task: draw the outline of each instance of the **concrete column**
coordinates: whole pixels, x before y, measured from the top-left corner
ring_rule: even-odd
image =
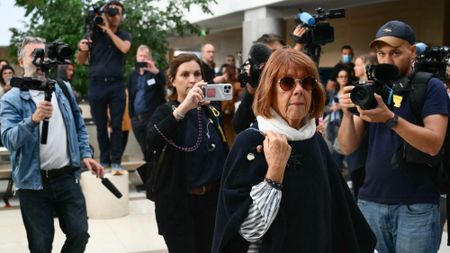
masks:
[[[280,13],[277,9],[265,7],[260,7],[262,8],[258,8],[245,11],[244,15],[243,30],[242,28],[243,36],[242,54],[244,60],[247,59],[248,53],[250,48],[255,40],[265,33],[274,33],[283,36],[284,32],[284,21],[281,17]]]

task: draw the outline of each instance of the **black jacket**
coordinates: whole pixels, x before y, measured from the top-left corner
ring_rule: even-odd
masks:
[[[289,142],[292,148],[292,153],[286,169],[283,183],[282,198],[278,213],[269,230],[263,237],[260,253],[306,252],[325,253],[333,252],[360,253],[372,253],[376,243],[375,236],[355,203],[349,190],[332,159],[325,142],[320,135],[316,134],[312,138],[302,141]],[[242,223],[248,214],[248,210],[252,200],[249,194],[253,186],[259,183],[264,179],[267,169],[264,153],[256,151],[256,146],[262,144],[264,136],[254,129],[250,128],[239,134],[225,164],[220,189],[212,253],[227,252],[232,253],[247,252],[249,243],[242,238],[238,232]],[[255,159],[248,159],[248,153],[254,153]]]
[[[189,215],[187,187],[185,182],[182,161],[183,152],[175,148],[171,145],[167,145],[165,156],[158,180],[160,185],[155,196],[155,211],[159,232],[159,234],[163,235],[170,232],[177,231],[181,233],[188,233],[194,229],[192,220],[188,219]],[[174,106],[179,106],[178,102],[170,101],[157,108],[152,117],[148,125],[147,140],[147,150],[151,153],[155,152],[159,154],[167,142],[158,132],[154,126],[155,124],[164,135],[175,143],[179,144],[183,143],[186,130],[186,126],[185,121],[177,122],[172,113]],[[227,143],[223,142],[226,151],[228,151]],[[207,108],[203,106],[203,112],[208,112]]]
[[[151,115],[157,107],[165,102],[165,79],[164,75],[161,71],[156,75],[146,71],[144,74],[146,83],[144,96],[148,115]],[[136,96],[138,84],[139,70],[135,70],[130,73],[128,81],[129,103],[129,114],[132,119],[135,115],[134,108],[135,95]],[[148,85],[147,81],[152,79],[156,80],[154,85]]]
[[[232,125],[234,130],[237,134],[250,127],[251,123],[253,123],[256,119],[256,117],[253,112],[252,107],[254,96],[252,95],[246,90],[244,93],[243,97],[239,106],[235,113],[234,113],[232,121]]]

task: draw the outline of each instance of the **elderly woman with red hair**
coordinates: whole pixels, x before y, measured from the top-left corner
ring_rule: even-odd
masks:
[[[308,56],[294,49],[284,48],[273,52],[262,74],[260,84],[256,92],[253,107],[257,120],[255,124],[238,135],[225,163],[220,190],[212,252],[271,252],[275,253],[292,252],[374,252],[375,238],[367,223],[356,205],[346,184],[336,167],[325,142],[316,131],[315,119],[322,114],[324,107],[324,90],[318,82],[319,78],[318,71],[314,63]]]

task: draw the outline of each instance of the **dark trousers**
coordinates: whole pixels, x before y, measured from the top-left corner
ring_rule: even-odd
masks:
[[[203,195],[189,195],[189,209],[190,216],[186,219],[192,219],[194,226],[194,231],[189,231],[189,233],[180,233],[175,229],[172,231],[163,235],[165,241],[169,251],[169,253],[210,253],[211,251],[214,230],[216,207],[217,209],[218,190]]]
[[[101,81],[90,81],[89,90],[89,102],[91,110],[91,113],[96,124],[97,136],[100,152],[100,162],[105,164],[114,163],[120,163],[123,149],[122,140],[122,130],[121,128],[123,116],[125,108],[125,90],[123,82],[106,83]],[[111,137],[109,137],[107,125],[108,121],[107,111],[109,107],[112,131],[111,133]]]
[[[132,121],[132,126],[133,132],[144,156],[145,156],[146,142],[146,137],[147,125],[150,120],[150,116],[146,117],[148,118],[141,119],[133,118]]]
[[[84,252],[89,236],[88,231],[87,214],[85,200],[80,187],[75,177],[71,174],[67,174],[51,181],[45,181],[42,190],[30,190],[20,189],[19,194],[20,206],[23,220],[27,234],[30,252],[33,253],[48,253],[52,252],[52,244],[54,236],[54,216],[58,217],[61,229],[66,236],[66,240],[61,251],[63,253],[71,253]]]

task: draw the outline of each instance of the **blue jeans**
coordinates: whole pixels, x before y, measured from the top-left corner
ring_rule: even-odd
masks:
[[[114,163],[120,164],[123,149],[122,130],[122,121],[125,109],[125,104],[126,100],[125,93],[125,88],[123,82],[108,83],[103,81],[96,80],[96,82],[91,80],[89,87],[89,102],[92,115],[96,125],[97,136],[100,152],[100,161],[105,164]],[[108,110],[109,108],[111,127],[111,137],[109,137],[108,128]]]
[[[358,200],[358,205],[376,236],[377,240],[376,250],[380,253],[430,253],[437,252],[439,247],[440,239],[439,205],[427,203],[403,205],[394,205],[380,204],[362,200]]]
[[[54,236],[54,216],[58,217],[61,230],[65,233],[66,239],[61,252],[68,253],[84,252],[89,236],[88,231],[87,214],[85,200],[80,187],[75,176],[68,174],[51,181],[44,181],[43,186],[43,190],[30,190],[20,189],[19,194],[20,206],[23,220],[27,234],[30,252],[33,253],[48,253],[52,252],[52,244]]]

